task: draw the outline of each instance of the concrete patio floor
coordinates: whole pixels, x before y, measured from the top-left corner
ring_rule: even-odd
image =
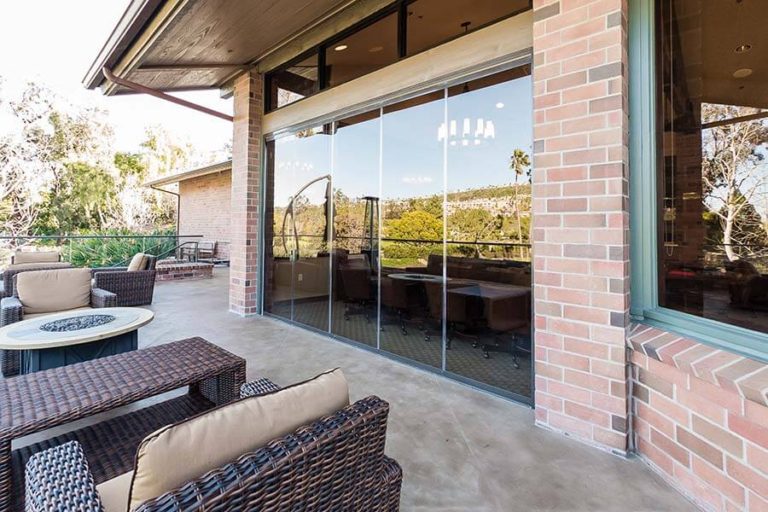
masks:
[[[531,409],[355,347],[264,317],[241,318],[227,311],[227,268],[217,268],[213,280],[158,283],[153,306],[157,318],[140,331],[140,345],[146,346],[192,336],[201,336],[247,359],[249,380],[264,375],[282,386],[311,377],[327,369],[340,366],[348,377],[353,400],[375,393],[391,404],[386,452],[403,466],[404,480],[401,507],[403,511],[668,511],[697,510],[694,506],[637,459],[627,460],[593,449],[561,435],[535,427]]]

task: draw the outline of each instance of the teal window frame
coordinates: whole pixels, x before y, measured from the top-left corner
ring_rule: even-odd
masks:
[[[656,29],[655,0],[631,0],[629,4],[629,49],[630,170],[631,314],[633,320],[688,337],[709,345],[768,363],[768,334],[662,307],[658,303],[658,277],[657,172],[656,73]]]

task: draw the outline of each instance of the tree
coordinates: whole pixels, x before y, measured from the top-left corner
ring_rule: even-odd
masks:
[[[518,180],[522,177],[526,177],[530,183],[531,164],[529,155],[521,149],[515,149],[510,158],[509,168],[514,172],[514,207],[517,223],[518,243],[523,244],[522,232],[521,211],[521,205],[519,199],[519,189]]]
[[[397,240],[387,244],[386,254],[388,258],[407,258],[422,257],[432,251],[443,242],[443,222],[433,214],[420,210],[416,210],[403,213],[400,218],[388,220],[384,225],[384,237]],[[414,240],[417,242],[403,241],[405,240]]]
[[[765,192],[768,176],[764,168],[765,146],[768,141],[768,130],[763,119],[758,119],[735,122],[727,121],[759,112],[757,109],[726,105],[702,104],[702,123],[725,122],[703,130],[702,143],[703,150],[702,173],[704,198],[709,209],[720,221],[722,228],[722,242],[728,261],[739,260],[739,252],[754,250],[755,236],[763,231],[762,222],[741,220],[749,216],[749,208],[754,209],[754,204]]]

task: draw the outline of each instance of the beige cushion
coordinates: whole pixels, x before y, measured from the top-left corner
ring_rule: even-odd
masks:
[[[144,253],[137,253],[131,260],[128,266],[127,271],[135,271],[144,270],[146,266],[147,259]]]
[[[14,264],[37,263],[42,263],[59,262],[59,253],[56,251],[41,251],[29,252],[17,251],[14,255]]]
[[[91,270],[86,268],[75,268],[71,269],[44,270],[23,272],[16,275],[16,292],[22,304],[24,315],[65,311],[89,306],[91,289]]]
[[[96,486],[97,491],[101,499],[104,508],[104,512],[127,512],[127,505],[129,497],[131,481],[134,473],[131,471],[106,481]]]
[[[266,395],[246,398],[175,425],[166,427],[146,437],[138,448],[129,509],[172,490],[265,445],[270,441],[292,432],[298,428],[341,409],[350,404],[347,382],[341,370],[337,369],[319,375],[312,379]]]

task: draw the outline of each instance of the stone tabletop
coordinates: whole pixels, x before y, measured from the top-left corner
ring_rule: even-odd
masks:
[[[154,317],[154,312],[141,308],[114,307],[110,308],[84,309],[39,316],[0,328],[0,349],[11,350],[26,350],[52,348],[91,342],[119,335],[135,330],[151,321]]]

